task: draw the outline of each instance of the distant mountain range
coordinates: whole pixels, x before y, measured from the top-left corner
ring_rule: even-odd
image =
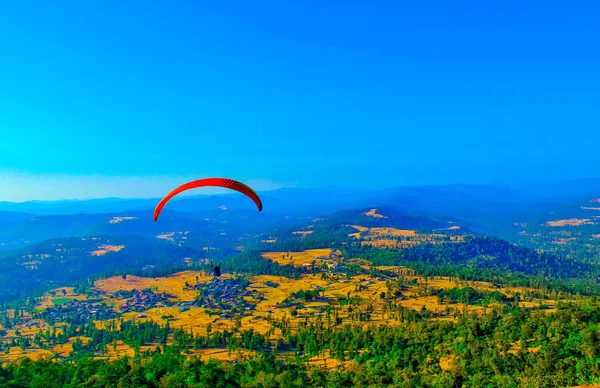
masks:
[[[78,236],[134,234],[152,239],[160,233],[187,230],[207,235],[218,233],[237,235],[245,233],[259,233],[270,228],[290,227],[311,218],[328,216],[336,212],[358,209],[389,207],[400,214],[439,220],[444,218],[457,220],[475,232],[506,237],[513,232],[513,223],[528,220],[544,222],[560,214],[564,218],[571,216],[576,217],[582,214],[581,209],[591,198],[600,197],[600,180],[578,180],[569,182],[539,184],[520,187],[501,187],[489,185],[463,185],[399,187],[382,190],[363,190],[335,187],[314,189],[302,188],[286,188],[259,193],[264,203],[264,211],[258,213],[250,199],[237,194],[187,197],[177,198],[167,205],[159,221],[155,224],[152,219],[153,210],[159,199],[128,199],[112,198],[89,200],[40,201],[18,203],[0,202],[0,251],[53,238]],[[134,217],[124,222],[114,222],[120,217]]]
[[[18,297],[24,288],[44,288],[50,282],[78,281],[93,274],[135,270],[154,265],[166,268],[181,265],[185,257],[220,259],[237,256],[242,250],[297,249],[304,245],[326,246],[333,241],[347,241],[356,226],[370,228],[388,227],[446,234],[485,234],[503,238],[511,245],[520,238],[531,247],[539,246],[538,236],[561,230],[554,227],[549,232],[546,223],[552,220],[564,220],[556,225],[570,225],[565,220],[579,218],[592,220],[577,228],[578,236],[589,239],[589,235],[599,235],[600,212],[590,200],[600,197],[600,187],[587,180],[553,192],[554,185],[547,185],[542,188],[511,188],[486,185],[463,185],[400,187],[383,190],[358,190],[335,187],[316,189],[290,188],[261,192],[265,210],[258,213],[252,201],[242,195],[226,195],[183,197],[168,204],[157,223],[153,221],[152,214],[158,199],[125,199],[113,198],[79,201],[40,201],[20,203],[0,203],[0,266],[3,284],[14,284],[0,295],[0,301]],[[124,246],[122,250],[98,256],[91,253],[103,246]],[[546,242],[551,245],[555,240],[549,237]]]
[[[397,187],[383,190],[355,189],[338,187],[320,188],[286,188],[261,192],[259,193],[265,205],[265,212],[305,213],[330,213],[334,211],[364,206],[385,205],[392,205],[411,209],[447,211],[454,208],[476,209],[491,206],[509,207],[551,201],[582,198],[587,196],[600,195],[600,179],[580,179],[570,181],[530,184],[516,184],[503,186],[458,184]],[[0,202],[0,212],[10,212],[27,213],[35,215],[91,213],[108,213],[130,211],[150,211],[158,204],[159,198],[141,199],[103,198],[105,199],[14,202]],[[211,210],[223,205],[230,209],[252,209],[253,205],[247,198],[233,194],[208,196],[201,195],[176,198],[168,205],[167,209],[183,212],[193,212]]]

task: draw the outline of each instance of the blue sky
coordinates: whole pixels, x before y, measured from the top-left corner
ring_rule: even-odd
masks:
[[[397,185],[458,183],[498,183],[600,176],[597,152],[600,142],[600,63],[598,15],[600,6],[590,3],[549,3],[505,1],[449,2],[296,2],[125,2],[5,2],[0,8],[0,200],[154,196],[190,177],[223,176],[254,183],[259,190],[284,186],[322,186],[387,187]]]

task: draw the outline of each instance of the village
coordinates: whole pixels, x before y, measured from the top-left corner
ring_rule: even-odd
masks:
[[[336,324],[366,322],[394,325],[400,309],[416,310],[433,319],[454,319],[465,311],[478,312],[484,311],[485,307],[454,302],[454,294],[439,292],[467,286],[467,282],[459,282],[455,279],[421,277],[408,268],[393,266],[375,266],[361,258],[345,259],[337,249],[318,249],[299,252],[271,252],[262,254],[265,260],[282,261],[289,265],[304,268],[299,278],[268,275],[214,274],[210,275],[202,271],[183,271],[165,277],[147,278],[132,276],[116,276],[96,281],[91,289],[79,294],[72,289],[51,291],[32,317],[24,320],[17,330],[30,336],[38,332],[65,325],[83,325],[94,321],[98,327],[109,327],[113,321],[151,321],[160,325],[196,332],[250,329],[260,334],[273,333],[275,339],[283,332],[273,329],[286,320],[293,328],[307,319],[332,316]],[[494,285],[481,282],[470,286],[487,292],[498,289]],[[3,342],[10,341],[15,332],[4,332]],[[553,301],[547,299],[546,303],[551,309]],[[514,290],[503,290],[508,296]],[[129,352],[128,348],[120,344],[122,350]]]
[[[176,296],[164,292],[160,294],[154,292],[150,289],[146,288],[139,291],[135,289],[129,291],[119,290],[111,296],[116,299],[125,299],[125,303],[121,305],[120,311],[124,313],[132,311],[135,312],[141,312],[156,307],[168,305],[170,300],[172,300]]]
[[[247,290],[250,283],[247,279],[240,278],[228,279],[220,279],[216,277],[207,283],[199,283],[194,286],[188,287],[189,290],[197,290],[199,294],[195,301],[184,305],[186,307],[200,307],[226,311],[238,308],[248,311],[255,309],[255,304],[249,303],[247,299],[252,299],[256,301],[265,300],[264,296],[256,290]]]
[[[72,300],[59,306],[49,307],[40,313],[34,315],[35,318],[42,319],[48,323],[63,322],[71,324],[84,324],[92,320],[107,320],[119,318],[119,313],[114,309],[106,305],[102,299],[81,300],[73,299]]]

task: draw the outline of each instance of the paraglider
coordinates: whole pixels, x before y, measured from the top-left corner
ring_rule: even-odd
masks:
[[[262,203],[256,192],[248,186],[240,182],[234,180],[222,178],[206,178],[204,179],[196,180],[184,184],[178,187],[165,196],[158,204],[154,212],[154,221],[156,222],[162,210],[168,201],[175,196],[180,193],[191,189],[209,186],[222,187],[231,189],[239,192],[249,197],[256,204],[258,211],[262,211]]]

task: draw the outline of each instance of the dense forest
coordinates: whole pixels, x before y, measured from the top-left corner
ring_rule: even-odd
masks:
[[[600,336],[597,329],[600,324],[600,304],[596,298],[585,298],[573,302],[560,304],[555,312],[519,308],[509,302],[493,305],[483,316],[469,315],[460,316],[455,322],[428,320],[424,313],[398,307],[392,312],[400,324],[396,326],[335,325],[335,320],[309,319],[296,330],[285,330],[285,321],[273,322],[273,326],[284,327],[284,338],[271,342],[267,336],[241,330],[236,337],[230,333],[188,333],[176,331],[172,346],[161,345],[166,339],[166,329],[150,324],[127,324],[117,331],[111,329],[99,330],[89,325],[75,328],[61,336],[49,334],[48,341],[62,341],[69,335],[84,334],[94,339],[87,345],[75,344],[72,358],[63,362],[23,360],[0,369],[0,385],[15,387],[42,387],[55,386],[78,387],[274,387],[307,386],[337,387],[342,386],[450,387],[517,386],[542,387],[560,387],[600,382]],[[95,346],[109,344],[117,338],[137,346],[144,341],[157,343],[156,349],[136,354],[135,358],[110,361],[93,360],[85,353]],[[187,349],[224,345],[234,352],[238,349],[249,349],[255,354],[235,364],[186,358],[180,353]],[[309,357],[326,353],[330,357],[319,364],[308,364]],[[326,369],[328,363],[343,363],[341,368]]]

